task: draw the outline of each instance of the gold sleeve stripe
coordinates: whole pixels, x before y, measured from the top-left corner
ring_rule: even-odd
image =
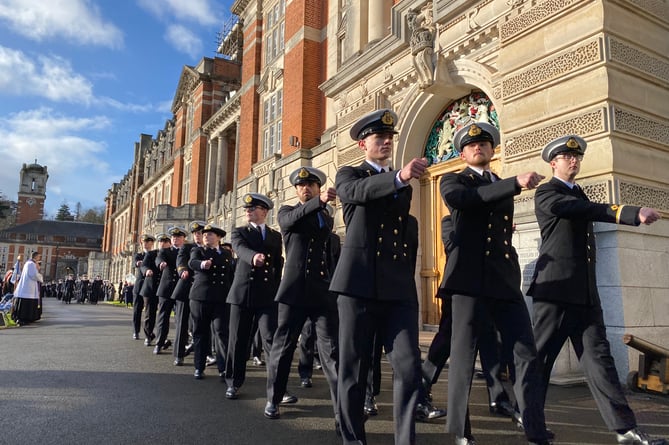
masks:
[[[624,206],[625,205],[622,205],[618,206],[616,214],[616,223],[619,224],[620,222],[620,218],[622,210]]]

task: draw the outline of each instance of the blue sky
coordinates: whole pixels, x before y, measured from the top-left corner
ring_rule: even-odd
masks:
[[[23,163],[37,162],[48,167],[46,218],[53,217],[62,203],[66,202],[72,210],[79,201],[86,208],[103,206],[106,194],[112,183],[120,181],[132,165],[134,145],[142,132],[154,136],[171,116],[170,108],[183,66],[197,64],[201,58],[215,56],[217,34],[230,17],[230,0],[0,0],[0,157],[1,161],[0,190],[9,199],[16,200],[19,183],[19,172]]]

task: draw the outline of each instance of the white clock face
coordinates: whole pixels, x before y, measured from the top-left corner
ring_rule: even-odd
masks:
[[[26,202],[29,206],[33,206],[35,204],[35,200],[32,198],[28,198],[26,201]]]

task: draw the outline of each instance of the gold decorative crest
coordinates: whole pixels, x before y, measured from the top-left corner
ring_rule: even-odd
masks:
[[[190,229],[192,230],[196,230],[199,226],[199,224],[194,222],[192,224],[191,222]]]
[[[302,168],[298,173],[298,177],[302,179],[309,177],[309,172],[306,168]]]
[[[480,135],[482,131],[480,127],[474,124],[470,126],[468,133],[469,137],[470,135],[471,137]]]
[[[610,207],[612,211],[617,211],[619,208],[619,206],[617,205],[611,205]]]
[[[248,204],[252,202],[253,200],[253,198],[250,194],[246,194],[244,198],[244,202]]]
[[[381,118],[382,123],[385,125],[394,125],[394,119],[391,113],[387,111],[386,111]]]
[[[577,141],[573,138],[569,138],[566,143],[566,147],[570,148],[571,149],[576,149],[580,148],[580,147]]]
[[[204,230],[209,231],[214,227],[210,224],[207,224],[204,228]]]

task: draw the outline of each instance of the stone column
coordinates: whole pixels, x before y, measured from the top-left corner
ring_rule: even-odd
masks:
[[[362,51],[365,47],[368,40],[368,20],[369,16],[368,11],[368,6],[369,0],[361,0],[357,1],[351,1],[348,12],[348,23],[350,35],[351,37],[349,41],[350,49],[349,55],[356,54]]]
[[[388,32],[390,21],[390,14],[389,7],[392,3],[387,0],[369,0],[367,17],[368,19],[368,28],[369,32],[367,42],[373,42],[382,39]]]
[[[228,155],[229,143],[227,138],[222,135],[218,140],[218,155],[217,176],[216,195],[216,199],[220,199],[221,196],[226,189],[227,177]]]
[[[217,168],[218,156],[217,152],[218,146],[218,141],[221,137],[211,137],[208,142],[206,169],[206,183],[205,187],[206,193],[205,201],[207,209],[216,198],[217,183],[218,179],[216,174]]]

